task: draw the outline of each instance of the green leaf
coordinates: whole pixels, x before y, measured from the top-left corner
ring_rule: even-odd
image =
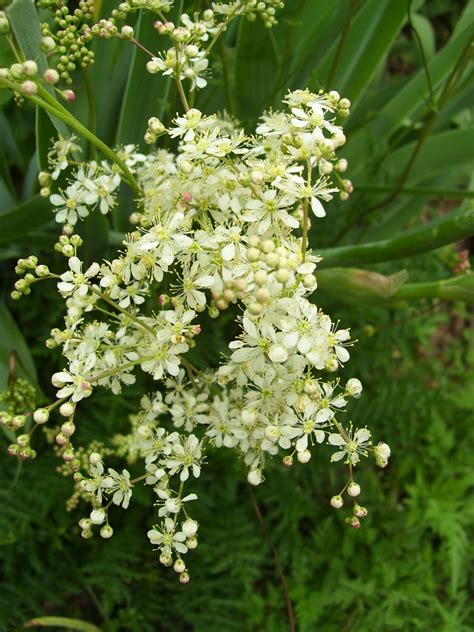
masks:
[[[392,0],[370,0],[363,4],[359,12],[354,19],[350,29],[348,37],[343,49],[332,84],[325,88],[339,90],[341,94],[355,101],[371,81],[377,69],[383,62],[395,38],[406,20],[406,3],[402,1],[396,2]],[[332,54],[319,69],[320,75],[327,77],[333,61]],[[339,43],[335,42],[334,47]]]
[[[100,213],[101,212],[97,209],[81,222],[76,225],[76,232],[83,238],[84,243],[81,249],[82,257],[87,264],[97,261],[101,261],[106,254],[106,250],[108,243],[109,224],[106,217]]]
[[[268,106],[275,89],[275,83],[279,70],[279,62],[271,38],[269,30],[264,27],[260,20],[253,22],[245,20],[240,23],[237,42],[235,84],[233,91],[236,99],[237,117],[244,121],[254,120],[259,117],[263,109]]]
[[[366,168],[366,163],[358,158],[362,155],[370,156],[381,155],[390,137],[412,119],[416,117],[426,109],[429,92],[424,69],[421,69],[416,75],[407,82],[405,86],[398,90],[385,106],[375,113],[367,111],[367,121],[349,137],[344,153],[351,165],[351,173],[352,177],[360,170]],[[458,36],[451,39],[446,46],[429,61],[428,66],[434,90],[439,89],[444,83],[473,33],[473,27],[469,24]]]
[[[458,173],[463,169],[467,177],[471,172],[471,167],[474,162],[474,154],[472,150],[474,146],[474,128],[467,128],[447,131],[428,137],[420,151],[408,178],[407,182],[413,184],[427,179],[439,172],[448,169],[453,170],[457,169]],[[387,180],[394,183],[413,153],[416,141],[393,152],[386,160],[383,166],[383,170]]]
[[[435,53],[435,47],[436,43],[435,38],[435,33],[432,25],[429,19],[420,14],[414,14],[412,17],[412,24],[420,40],[424,55],[426,59],[430,59]],[[420,54],[418,50],[418,55]]]
[[[49,199],[37,195],[16,207],[8,212],[0,215],[0,244],[8,244],[16,241],[17,239],[29,234],[38,228],[47,224],[53,220],[53,213]]]
[[[0,330],[2,334],[0,337],[0,389],[4,389],[8,381],[10,355],[13,351],[15,354],[15,367],[16,373],[26,378],[31,382],[36,383],[37,379],[36,369],[27,344],[24,338],[3,300],[0,303]]]
[[[24,627],[58,627],[70,630],[75,630],[78,632],[101,632],[100,628],[92,624],[76,619],[61,617],[46,616],[44,617],[39,617],[32,619],[24,624]]]

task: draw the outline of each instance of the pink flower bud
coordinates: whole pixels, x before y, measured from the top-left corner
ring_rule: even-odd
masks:
[[[69,102],[73,102],[75,100],[76,96],[73,90],[69,89],[65,89],[62,94],[65,99]]]

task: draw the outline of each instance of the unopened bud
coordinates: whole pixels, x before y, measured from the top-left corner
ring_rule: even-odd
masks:
[[[311,453],[308,449],[297,453],[297,458],[300,463],[304,464],[310,461],[311,457]]]

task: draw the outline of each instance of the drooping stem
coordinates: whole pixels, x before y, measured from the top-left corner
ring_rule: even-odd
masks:
[[[275,564],[283,589],[287,613],[290,632],[296,632],[295,619],[287,582],[286,577],[281,564],[277,550],[271,538],[262,513],[255,495],[252,489],[249,489],[253,506],[262,531],[272,551]]]

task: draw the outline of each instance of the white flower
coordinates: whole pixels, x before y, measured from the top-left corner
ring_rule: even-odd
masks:
[[[107,494],[112,494],[112,502],[116,505],[121,505],[124,509],[128,508],[130,499],[132,495],[132,490],[133,486],[130,481],[130,475],[128,471],[123,469],[121,475],[115,470],[109,467],[108,471],[108,475],[103,481],[102,486],[105,490]]]
[[[56,222],[67,223],[74,225],[77,223],[78,218],[83,219],[89,215],[89,209],[85,206],[82,191],[76,186],[72,185],[67,188],[65,194],[63,191],[62,195],[56,194],[51,195],[50,198],[51,203],[58,208],[55,210],[56,214]]]
[[[358,429],[354,434],[349,433],[347,439],[342,436],[338,433],[333,433],[329,435],[328,440],[329,444],[340,448],[340,450],[334,453],[331,458],[331,461],[338,461],[345,458],[347,463],[355,465],[360,461],[360,455],[367,456],[367,449],[371,444],[371,432],[366,428]]]
[[[82,274],[82,263],[78,257],[74,256],[69,258],[68,262],[70,270],[61,275],[61,281],[56,285],[63,296],[67,296],[74,293],[84,297],[89,291],[89,280],[97,275],[100,269],[99,263],[94,263]]]
[[[156,528],[148,531],[147,535],[151,543],[159,546],[161,552],[164,556],[169,557],[172,555],[173,550],[181,554],[185,554],[188,550],[187,546],[184,543],[186,539],[186,535],[181,531],[176,531],[174,522],[171,518],[166,517],[159,529]]]

